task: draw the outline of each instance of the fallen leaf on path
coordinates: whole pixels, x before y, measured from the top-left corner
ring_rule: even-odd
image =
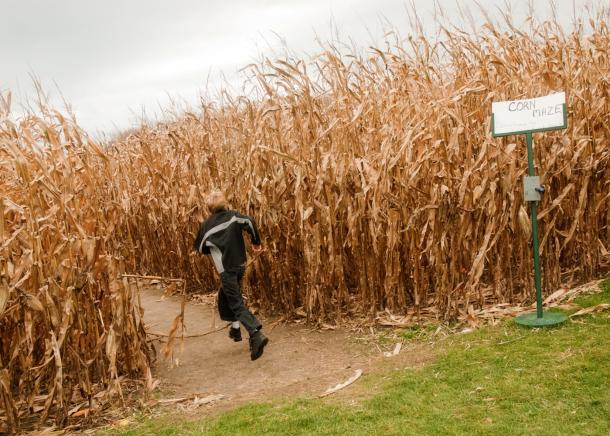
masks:
[[[186,402],[192,400],[192,405],[197,406],[195,407],[217,401],[225,397],[223,394],[219,394],[209,395],[204,397],[200,397],[198,393],[190,396],[165,399],[156,400],[156,404],[160,404],[164,405],[180,403]]]
[[[70,410],[68,412],[68,416],[72,416],[76,413],[83,407],[88,404],[88,402],[85,402],[78,404]]]
[[[176,282],[174,282],[165,288],[162,299],[173,296],[177,291],[178,290],[178,286]]]
[[[390,357],[398,355],[401,349],[402,345],[401,343],[396,343],[396,344],[393,351],[391,352],[384,352],[384,356],[386,357]]]
[[[320,397],[324,397],[328,395],[332,394],[350,385],[356,381],[361,376],[363,372],[362,369],[358,369],[353,377],[342,383],[338,384],[333,387],[328,388],[324,393],[320,394],[319,398]]]
[[[555,306],[557,308],[566,311],[570,311],[578,308],[581,307],[574,303],[566,303],[564,304],[563,304]]]
[[[165,399],[157,400],[158,405],[159,404],[173,404],[189,400],[191,398],[189,397],[182,397],[180,398]]]
[[[91,409],[87,407],[87,408],[74,413],[71,415],[73,418],[77,418],[84,415],[86,416],[90,414],[88,413],[91,412]]]
[[[589,307],[581,310],[569,316],[572,317],[581,316],[583,315],[600,312],[606,310],[610,309],[610,304],[604,303],[603,304],[599,304],[595,306]]]
[[[546,298],[542,303],[547,304],[558,299],[564,295],[568,292],[568,289],[562,288],[554,292]]]
[[[218,395],[211,395],[201,398],[195,397],[193,401],[193,405],[197,407],[214,402],[220,400],[224,398],[224,395],[220,394],[216,394]]]
[[[85,406],[90,402],[86,401],[85,402],[78,404],[74,407],[68,411],[68,416],[70,416],[76,418],[83,415],[88,416],[94,409],[90,407],[86,407]],[[85,407],[86,408],[82,409],[81,408],[83,407]]]
[[[412,326],[412,323],[408,322],[393,321],[385,319],[386,320],[381,320],[377,323],[382,326],[400,328],[404,328]]]
[[[130,420],[129,418],[125,418],[117,421],[113,422],[112,426],[115,427],[125,427],[129,425],[130,424]]]

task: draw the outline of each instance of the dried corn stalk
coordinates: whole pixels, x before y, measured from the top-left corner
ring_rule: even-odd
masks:
[[[135,291],[120,275],[125,272],[124,261],[116,247],[115,217],[121,213],[111,185],[105,180],[112,163],[72,122],[56,112],[43,108],[39,116],[29,115],[16,122],[10,116],[9,98],[4,97],[0,103],[0,183],[3,195],[0,199],[0,379],[0,432],[26,429],[51,417],[57,426],[64,426],[78,410],[71,407],[76,403],[88,404],[88,411],[99,407],[102,393],[121,393],[120,376],[142,378],[152,386],[149,351],[143,326],[142,314]]]
[[[200,114],[187,114],[178,120],[143,129],[111,145],[114,171],[109,179],[120,194],[124,217],[116,227],[125,254],[135,269],[188,280],[188,288],[211,292],[217,287],[211,265],[199,256],[188,256],[199,220],[203,218],[202,197],[213,186],[225,188],[234,207],[253,215],[260,224],[267,248],[250,266],[246,286],[252,302],[265,309],[291,314],[302,306],[310,320],[322,321],[356,313],[371,315],[386,309],[399,314],[433,307],[440,317],[453,318],[489,303],[519,303],[533,299],[530,225],[521,191],[521,180],[526,171],[526,150],[521,137],[493,139],[490,132],[491,101],[543,95],[555,90],[566,90],[569,109],[568,129],[536,136],[536,159],[547,193],[540,207],[541,246],[544,294],[574,279],[596,278],[610,262],[610,123],[608,10],[593,16],[589,35],[577,26],[571,34],[560,29],[556,23],[532,21],[529,29],[517,29],[508,18],[504,29],[488,23],[476,34],[443,29],[440,42],[421,35],[404,41],[397,38],[384,50],[373,49],[366,57],[355,53],[346,57],[330,46],[308,63],[293,59],[267,60],[249,68],[255,94],[203,105]]]

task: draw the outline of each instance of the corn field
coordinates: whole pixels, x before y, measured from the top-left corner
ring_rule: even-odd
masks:
[[[113,186],[107,183],[112,174],[113,163],[74,123],[57,112],[43,109],[39,116],[29,115],[16,124],[9,118],[10,95],[0,101],[0,178],[3,199],[0,203],[0,433],[45,424],[50,416],[57,427],[68,425],[70,417],[82,417],[100,410],[122,393],[121,379],[125,376],[142,379],[150,386],[153,382],[151,374],[151,350],[147,344],[137,290],[123,276],[126,262],[114,250],[114,227],[121,212],[114,199]]]
[[[122,375],[140,378],[150,387],[150,351],[146,343],[137,287],[121,275],[139,273],[186,279],[189,291],[212,292],[218,287],[211,263],[191,251],[198,224],[205,217],[204,194],[214,187],[224,189],[233,207],[257,219],[266,249],[251,260],[245,284],[250,305],[289,317],[302,310],[312,322],[375,316],[383,310],[398,314],[429,312],[440,318],[453,319],[471,308],[505,302],[530,302],[534,299],[530,224],[521,184],[528,165],[523,137],[492,138],[490,128],[491,101],[511,100],[565,91],[568,99],[568,129],[535,135],[535,160],[546,194],[538,209],[544,293],[569,282],[597,277],[610,265],[610,40],[607,9],[591,15],[589,31],[577,24],[569,33],[553,22],[530,22],[528,30],[515,27],[507,16],[503,28],[488,22],[477,34],[440,26],[438,38],[425,37],[421,31],[406,39],[390,35],[385,46],[361,55],[329,46],[310,60],[287,58],[263,61],[247,68],[247,78],[255,89],[250,96],[223,94],[220,102],[204,102],[200,110],[104,144],[90,140],[71,120],[47,108],[16,121],[11,117],[9,95],[5,96],[0,121],[0,181],[4,191],[0,211],[0,269],[0,397],[5,411],[0,414],[0,424],[12,429],[34,412],[43,423],[50,412],[59,426],[68,422],[75,404],[90,407],[97,394],[120,392]]]

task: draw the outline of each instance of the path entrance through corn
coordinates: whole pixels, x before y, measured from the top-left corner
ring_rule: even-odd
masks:
[[[301,394],[319,394],[330,386],[350,377],[357,368],[366,367],[381,355],[375,346],[356,343],[354,337],[358,334],[344,330],[321,330],[297,324],[273,324],[273,320],[265,318],[265,330],[271,341],[261,358],[252,362],[249,356],[247,334],[242,328],[243,342],[236,343],[229,339],[226,329],[204,336],[186,337],[182,347],[178,336],[174,343],[174,365],[159,352],[154,374],[158,380],[162,398],[181,398],[193,396],[223,395],[223,400],[231,404],[277,397],[286,397]],[[175,317],[180,311],[181,297],[170,297],[162,300],[162,290],[149,289],[142,291],[141,295],[147,331],[168,332]],[[211,305],[186,303],[185,312],[186,336],[208,331],[226,324],[214,315],[215,308]],[[154,342],[158,351],[162,350],[164,337]]]

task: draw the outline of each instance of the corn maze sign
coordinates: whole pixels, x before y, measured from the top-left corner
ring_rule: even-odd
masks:
[[[519,134],[532,133],[550,130],[554,130],[566,128],[567,123],[565,106],[566,104],[565,92],[561,92],[542,97],[523,100],[496,102],[492,103],[492,130],[493,136],[505,136]]]
[[[539,251],[537,213],[537,203],[542,199],[542,195],[545,191],[540,184],[540,178],[535,175],[533,144],[533,133],[545,131],[563,129],[567,127],[566,97],[564,91],[542,97],[523,100],[492,102],[492,133],[494,137],[521,134],[525,134],[526,138],[528,161],[528,174],[524,179],[524,199],[530,203],[530,215],[532,223],[532,243],[534,262],[534,278],[536,293],[536,313],[528,313],[517,316],[515,320],[518,324],[530,327],[537,327],[557,325],[568,320],[564,313],[543,312]]]

